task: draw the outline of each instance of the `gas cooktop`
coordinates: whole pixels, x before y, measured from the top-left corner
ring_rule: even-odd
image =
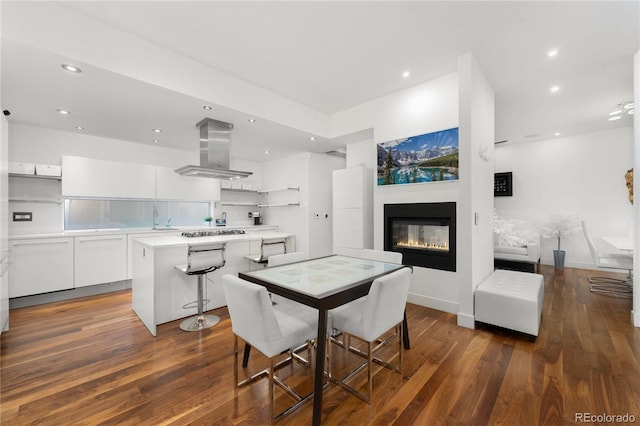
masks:
[[[181,235],[188,238],[206,237],[211,236],[230,235],[234,235],[245,234],[245,230],[212,230],[210,231],[205,231],[183,232]]]

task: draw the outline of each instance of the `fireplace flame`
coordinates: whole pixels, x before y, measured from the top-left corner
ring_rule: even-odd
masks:
[[[403,241],[396,242],[396,246],[402,248],[412,248],[419,249],[434,250],[448,252],[449,250],[449,246],[448,242],[434,243],[430,243],[422,241],[414,240],[407,240]]]

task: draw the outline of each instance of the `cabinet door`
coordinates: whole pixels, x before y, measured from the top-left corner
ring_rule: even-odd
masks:
[[[126,235],[111,235],[105,236],[75,237],[75,287],[79,287],[125,280],[127,277],[127,240]]]
[[[333,246],[347,248],[366,248],[364,242],[363,209],[333,209]]]
[[[163,200],[202,201],[214,201],[220,199],[220,181],[217,179],[198,177],[183,176],[176,174],[173,168],[160,167],[156,167],[157,191],[157,198]]]
[[[10,242],[11,252],[10,256],[9,297],[18,297],[73,288],[73,249],[74,243],[73,238],[34,239],[17,240]]]
[[[155,166],[71,156],[62,156],[62,192],[62,196],[125,198],[134,198],[153,199],[155,195]]]
[[[351,168],[343,169],[333,171],[333,208],[337,209],[350,208],[364,208],[365,174],[365,169],[362,167],[355,167]]]

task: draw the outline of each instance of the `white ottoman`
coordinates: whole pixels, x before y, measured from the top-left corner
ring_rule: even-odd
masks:
[[[536,336],[538,335],[544,298],[543,275],[505,270],[496,270],[486,279],[477,286],[475,293],[475,320]]]

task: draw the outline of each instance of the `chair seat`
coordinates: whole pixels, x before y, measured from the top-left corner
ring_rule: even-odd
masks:
[[[243,257],[246,257],[244,258],[257,263],[263,262],[261,254],[257,254],[253,255],[247,255]]]
[[[597,261],[597,266],[603,268],[621,269],[625,269],[629,270],[633,269],[633,259],[631,256],[617,255],[613,254],[609,255],[604,255],[600,252]]]

